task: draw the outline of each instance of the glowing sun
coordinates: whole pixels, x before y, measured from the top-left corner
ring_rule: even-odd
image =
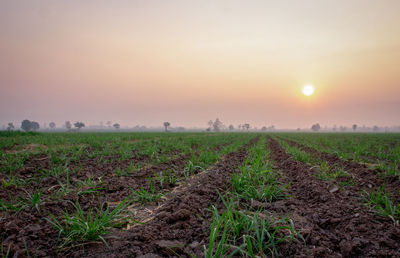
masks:
[[[311,96],[314,92],[314,86],[310,85],[305,85],[302,90],[302,93],[307,96]]]

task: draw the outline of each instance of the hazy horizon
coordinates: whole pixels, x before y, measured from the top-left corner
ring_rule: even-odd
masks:
[[[163,121],[169,121],[172,126],[206,127],[209,120],[219,117],[226,125],[247,123],[259,127],[273,125],[278,128],[308,128],[315,123],[328,126],[339,125],[395,126],[400,125],[400,20],[400,0],[371,1],[367,0],[335,1],[131,1],[7,1],[0,2],[0,109],[0,126],[12,121],[17,128],[23,119],[38,121],[41,125],[54,121],[59,128],[65,120],[85,122],[92,125],[110,121],[117,122],[124,126],[162,126]],[[315,93],[308,97],[301,94],[302,87],[307,84],[315,85]]]

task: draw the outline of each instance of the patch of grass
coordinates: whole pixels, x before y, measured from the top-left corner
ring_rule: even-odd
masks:
[[[96,180],[91,177],[90,177],[84,180],[79,180],[78,183],[78,187],[85,187],[92,188],[96,187],[103,182],[101,181],[102,177],[101,177]]]
[[[285,187],[278,183],[278,181],[269,182],[269,177],[272,178],[272,174],[268,172],[264,172],[266,176],[254,176],[247,174],[237,174],[233,175],[232,182],[234,192],[241,198],[248,200],[255,200],[265,202],[263,201],[271,202],[277,200],[286,198],[287,194],[285,193],[286,187]]]
[[[129,174],[130,173],[126,170],[119,167],[117,167],[114,171],[115,174],[119,176],[128,176]]]
[[[69,168],[68,169],[68,164],[64,164],[66,165],[53,166],[48,169],[44,169],[40,170],[40,173],[45,177],[53,176],[58,177],[58,176],[66,174]]]
[[[137,201],[143,204],[151,202],[156,202],[160,200],[163,195],[162,193],[156,193],[155,191],[151,190],[150,191],[146,190],[143,188],[140,189],[133,192],[133,198]]]
[[[60,247],[63,247],[80,243],[86,243],[92,241],[96,241],[100,240],[107,245],[104,236],[109,233],[109,229],[113,227],[120,227],[124,222],[124,218],[120,215],[130,203],[128,200],[124,200],[117,206],[111,210],[109,206],[105,208],[103,203],[95,212],[92,208],[85,214],[79,203],[73,204],[75,211],[74,213],[70,214],[66,211],[64,214],[63,219],[59,220],[52,214],[47,219],[59,233],[59,238],[62,237],[62,242]]]
[[[255,200],[263,202],[271,202],[277,200],[287,198],[286,190],[286,186],[282,185],[278,180],[278,174],[272,169],[271,165],[267,160],[268,153],[265,147],[265,142],[261,142],[256,147],[252,149],[248,159],[240,169],[240,173],[234,174],[232,178],[233,193],[234,193],[240,198],[246,200]]]
[[[94,194],[99,192],[100,191],[104,190],[106,189],[102,187],[98,187],[101,183],[102,185],[102,180],[101,182],[102,177],[101,177],[96,180],[92,178],[88,178],[84,180],[79,180],[78,182],[78,186],[80,190],[77,194],[79,195],[86,194]]]
[[[12,186],[17,187],[22,186],[26,184],[26,181],[23,180],[19,178],[14,174],[10,174],[12,175],[7,176],[7,180],[3,179],[2,180],[2,187],[7,188],[11,187]]]
[[[378,190],[378,191],[370,193],[366,192],[363,197],[364,202],[371,208],[375,210],[376,212],[382,216],[390,217],[396,224],[398,224],[398,220],[400,217],[400,206],[393,203],[389,194],[385,192],[383,187]]]
[[[350,178],[348,179],[350,180],[345,181],[337,182],[340,186],[344,187],[349,186],[353,186],[357,184],[357,183],[354,179]]]
[[[67,170],[66,179],[66,183],[64,184],[60,182],[59,183],[60,188],[59,189],[56,194],[56,197],[59,198],[60,198],[65,195],[69,193],[69,192],[73,190],[70,187],[70,175],[69,170]]]
[[[319,179],[324,180],[328,180],[335,179],[341,177],[350,177],[350,175],[346,170],[345,172],[344,168],[334,167],[329,166],[326,161],[321,161],[320,165],[319,166],[320,173],[316,174],[315,176]]]
[[[8,258],[10,256],[10,252],[11,246],[9,245],[6,251],[4,248],[4,244],[2,241],[0,249],[0,254],[2,258]]]
[[[142,187],[138,190],[133,190],[132,195],[133,199],[143,204],[151,202],[156,202],[160,200],[163,195],[162,193],[158,193],[155,186],[154,180],[153,178],[149,178],[149,190],[147,190]]]
[[[176,184],[177,180],[172,169],[171,169],[167,171],[161,171],[156,177],[155,175],[155,180],[159,182],[161,189],[164,189],[164,186],[165,184],[174,185]]]
[[[223,257],[232,256],[236,254],[240,254],[240,256],[253,257],[281,256],[279,245],[285,242],[291,242],[301,237],[295,230],[293,223],[289,218],[283,218],[277,219],[271,216],[266,216],[260,212],[251,213],[239,210],[234,200],[227,202],[221,197],[225,206],[225,210],[221,215],[213,205],[211,210],[213,217],[208,247],[205,251],[205,257]]]
[[[41,198],[42,194],[42,192],[40,191],[34,191],[32,194],[26,191],[25,191],[27,195],[27,198],[21,198],[24,207],[25,206],[32,207],[36,208],[40,213],[40,204],[42,200]]]
[[[128,173],[134,173],[138,171],[142,168],[142,165],[134,163],[135,162],[131,162],[128,167],[127,169]]]
[[[201,166],[195,165],[194,164],[190,159],[185,166],[184,170],[183,171],[184,177],[186,178],[190,176],[196,172],[196,171],[200,171],[204,169]]]
[[[9,211],[17,212],[21,211],[24,207],[19,203],[16,204],[10,203],[3,199],[0,199],[0,211],[4,211],[11,212]]]

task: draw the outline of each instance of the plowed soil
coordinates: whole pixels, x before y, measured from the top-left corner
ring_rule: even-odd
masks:
[[[54,214],[57,219],[61,217],[64,211],[74,212],[73,203],[78,202],[85,212],[94,207],[98,207],[103,203],[116,203],[127,197],[133,189],[141,188],[149,190],[149,177],[153,176],[161,171],[171,171],[177,179],[183,178],[183,170],[191,156],[175,154],[176,158],[160,164],[147,166],[127,176],[119,176],[114,173],[116,167],[126,168],[133,161],[137,164],[149,162],[149,157],[136,156],[132,159],[121,162],[116,160],[112,157],[102,157],[113,161],[106,163],[84,157],[76,164],[72,163],[69,167],[73,170],[75,166],[80,168],[70,175],[71,192],[58,199],[50,198],[50,194],[55,194],[66,181],[65,176],[59,177],[51,176],[38,180],[34,180],[23,189],[11,186],[0,190],[0,198],[7,200],[17,200],[38,189],[43,191],[42,201],[38,209],[28,207],[16,213],[0,211],[0,237],[4,255],[9,250],[11,256],[18,257],[27,256],[27,248],[31,255],[41,257],[68,256],[110,256],[110,254],[121,257],[137,256],[141,254],[152,253],[160,255],[170,255],[170,241],[177,240],[171,245],[184,243],[185,250],[178,249],[178,253],[185,254],[198,254],[203,251],[204,240],[207,236],[209,228],[207,221],[209,215],[204,209],[209,207],[218,197],[217,191],[226,189],[226,183],[229,179],[229,175],[246,159],[246,144],[237,151],[226,156],[205,173],[201,173],[181,185],[175,190],[176,185],[166,183],[161,187],[158,181],[154,183],[156,191],[174,191],[168,195],[167,200],[147,219],[151,221],[143,225],[138,225],[126,231],[115,231],[107,240],[111,249],[107,248],[102,242],[57,251],[58,239],[58,233],[50,223],[44,219],[50,214]],[[25,162],[25,166],[17,171],[19,177],[25,180],[36,177],[39,168],[50,168],[49,156],[39,154],[33,156]],[[99,190],[97,194],[78,194],[77,184],[79,180],[84,180],[89,178],[99,181]],[[230,144],[226,143],[215,147],[212,151],[217,151]],[[195,241],[188,243],[189,239],[198,239],[198,246]],[[119,240],[111,238],[116,236]],[[254,140],[248,144],[254,144]]]
[[[300,257],[400,257],[400,230],[399,226],[394,225],[391,219],[377,216],[362,205],[359,199],[361,188],[354,187],[347,189],[340,189],[333,191],[335,187],[332,183],[320,180],[314,176],[318,171],[301,162],[294,160],[279,144],[275,139],[269,137],[268,140],[271,151],[271,157],[277,169],[281,170],[287,183],[290,183],[290,191],[293,197],[271,204],[268,208],[273,211],[289,213],[297,229],[303,236],[305,240],[305,246],[297,244],[293,249],[292,255]]]
[[[170,256],[189,257],[193,256],[200,257],[204,255],[204,245],[207,244],[209,234],[211,215],[206,209],[216,202],[219,196],[218,192],[223,193],[227,188],[231,174],[238,170],[239,165],[243,163],[247,156],[247,148],[258,140],[258,138],[251,141],[236,151],[226,156],[205,172],[197,175],[186,181],[184,186],[179,187],[176,191],[172,191],[163,205],[154,211],[151,220],[144,224],[136,226],[126,231],[117,231],[111,236],[107,247],[102,244],[96,244],[88,245],[83,248],[70,250],[62,255],[75,257],[161,257]]]
[[[29,206],[18,212],[0,212],[0,238],[6,251],[10,247],[10,254],[18,256],[26,255],[25,243],[32,254],[42,257],[55,255],[57,243],[57,233],[51,224],[45,218],[49,214],[53,214],[57,217],[61,216],[65,210],[72,212],[74,208],[72,204],[78,202],[86,211],[94,207],[99,207],[102,203],[120,201],[127,197],[133,189],[149,189],[149,177],[164,170],[172,170],[178,179],[190,156],[184,155],[173,159],[165,163],[149,166],[127,176],[119,176],[114,173],[115,167],[125,167],[117,161],[111,163],[103,164],[95,160],[83,158],[80,162],[80,170],[70,174],[70,192],[57,200],[49,196],[60,190],[60,184],[66,184],[66,176],[57,178],[53,176],[33,181],[22,188],[13,186],[0,188],[0,199],[17,201],[21,198],[27,198],[27,192],[32,193],[36,190],[41,189],[43,193],[39,210]],[[27,161],[24,167],[16,171],[24,180],[37,176],[39,168],[49,168],[49,159],[46,155],[34,156]],[[84,180],[90,178],[101,183],[95,187],[99,189],[96,194],[78,194],[77,184],[79,180]],[[167,191],[176,185],[164,184],[162,190]],[[160,191],[161,186],[156,183],[155,190]],[[136,161],[144,161],[147,159],[142,157]],[[0,172],[0,181],[5,175]],[[84,186],[81,190],[91,190]],[[71,169],[76,165],[70,164]]]
[[[369,169],[366,165],[362,164],[352,161],[348,161],[340,158],[336,155],[318,151],[312,148],[291,140],[280,138],[288,143],[289,145],[297,147],[302,150],[327,162],[329,166],[336,167],[334,166],[343,168],[358,182],[357,187],[367,191],[376,190],[383,186],[384,186],[386,192],[390,193],[395,203],[400,203],[400,183],[399,176],[381,176],[380,174],[382,171],[378,169]]]

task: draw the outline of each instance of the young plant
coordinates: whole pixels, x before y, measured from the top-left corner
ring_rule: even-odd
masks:
[[[7,202],[6,200],[2,199],[0,199],[0,211],[10,211],[17,212],[21,211],[24,207],[21,202],[15,204]]]
[[[37,211],[40,212],[40,204],[42,200],[41,201],[42,192],[40,191],[34,191],[32,194],[26,191],[25,191],[27,195],[27,198],[22,198],[22,202],[24,206],[32,207],[36,208]]]
[[[119,167],[117,167],[114,171],[115,174],[119,176],[127,176],[129,175],[128,171],[125,170]]]
[[[53,176],[57,177],[61,175],[66,174],[69,168],[68,167],[68,163],[64,165],[54,166],[53,166],[48,169],[44,169],[40,170],[40,173],[45,177]]]
[[[95,180],[92,178],[88,178],[82,181],[80,179],[78,182],[78,186],[80,190],[77,194],[79,195],[86,194],[93,194],[105,189],[106,188],[101,187],[97,187],[101,184],[102,184],[102,180],[101,182],[102,177],[101,177],[97,179],[99,180]]]
[[[189,160],[186,165],[183,171],[184,177],[187,178],[189,177],[197,171],[199,171],[203,170],[203,168],[197,165],[193,165],[195,164],[190,160]]]
[[[100,240],[107,245],[104,236],[109,233],[109,229],[113,227],[119,227],[124,223],[124,219],[121,214],[130,203],[128,200],[124,200],[113,209],[111,210],[109,206],[105,208],[103,203],[95,212],[92,208],[85,214],[79,203],[73,204],[75,211],[73,214],[69,214],[66,210],[62,220],[58,220],[53,214],[50,214],[50,218],[46,219],[59,231],[59,237],[63,237],[60,247],[64,247],[72,244],[83,243]]]
[[[266,217],[261,211],[251,214],[238,210],[238,204],[232,199],[227,202],[221,197],[225,207],[225,211],[220,215],[215,207],[212,208],[213,218],[211,228],[208,248],[204,251],[207,258],[212,257],[218,257],[233,256],[238,253],[242,256],[247,256],[254,257],[255,255],[263,257],[270,256],[281,256],[279,245],[285,242],[291,242],[297,238],[301,238],[295,230],[293,223],[289,218],[276,219],[273,217]]]
[[[398,205],[394,204],[392,200],[391,199],[389,194],[384,192],[384,188],[383,187],[378,190],[379,191],[369,193],[367,192],[364,194],[363,199],[366,204],[373,209],[379,214],[382,216],[386,216],[391,218],[394,222],[396,224],[398,224],[398,220],[400,217],[400,208]]]
[[[2,185],[4,188],[8,188],[12,186],[18,187],[23,185],[27,182],[19,178],[14,174],[10,174],[12,175],[7,176],[7,180],[3,179],[2,180]]]
[[[1,257],[4,258],[8,258],[10,254],[10,252],[11,246],[9,245],[7,249],[8,250],[5,250],[3,241],[1,244],[0,253]]]
[[[70,181],[69,170],[67,170],[66,179],[66,183],[64,184],[60,182],[59,181],[60,188],[57,193],[57,195],[60,199],[60,197],[65,195],[69,193],[71,191],[70,186]]]

